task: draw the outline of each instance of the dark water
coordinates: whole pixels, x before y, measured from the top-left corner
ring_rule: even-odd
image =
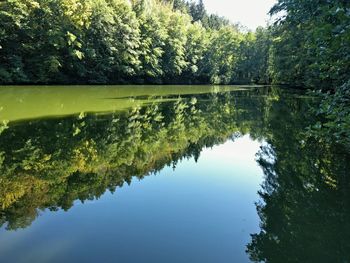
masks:
[[[154,87],[0,87],[0,229],[0,262],[231,262],[350,262],[350,203],[349,154],[338,145],[320,142],[309,129],[317,120],[312,110],[315,100],[299,91],[268,87],[238,87],[160,86]]]

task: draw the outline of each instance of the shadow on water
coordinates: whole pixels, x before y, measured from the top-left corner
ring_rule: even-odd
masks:
[[[247,246],[247,252],[253,262],[347,262],[350,258],[350,199],[349,192],[350,180],[348,174],[350,163],[349,154],[338,145],[320,144],[308,135],[305,128],[315,121],[309,110],[313,103],[312,99],[305,98],[300,92],[292,92],[277,88],[263,87],[223,92],[209,92],[202,94],[179,94],[168,100],[156,95],[137,95],[146,103],[129,105],[122,110],[100,114],[84,113],[44,119],[36,118],[7,125],[0,133],[0,225],[10,230],[29,227],[42,210],[48,209],[53,212],[61,210],[67,211],[74,205],[76,200],[85,201],[99,198],[108,190],[113,192],[136,177],[141,179],[148,175],[157,173],[167,166],[176,168],[178,162],[185,158],[198,159],[203,148],[220,144],[248,133],[253,139],[265,142],[257,156],[257,161],[264,171],[265,178],[259,194],[261,199],[256,205],[260,220],[261,233],[252,233],[252,240]]]

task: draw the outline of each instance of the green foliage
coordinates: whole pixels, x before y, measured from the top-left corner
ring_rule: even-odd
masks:
[[[273,40],[272,57],[270,70],[273,77],[274,82],[295,85],[328,89],[332,89],[341,85],[348,80],[348,72],[350,72],[350,11],[350,2],[341,0],[329,1],[307,0],[279,0],[277,4],[271,9],[271,14],[279,14],[284,11],[284,15],[273,27]]]
[[[140,77],[142,79],[145,81],[153,80],[155,81],[162,78],[164,74],[162,66],[162,58],[163,58],[165,42],[168,37],[167,28],[162,22],[161,17],[161,11],[152,4],[145,1],[139,1],[135,3],[133,8],[139,20],[140,30],[140,48],[141,52],[139,57],[141,62]]]
[[[205,75],[210,81],[211,83],[220,84],[228,84],[233,80],[234,74],[235,65],[238,59],[238,51],[240,43],[243,38],[241,34],[236,30],[231,27],[223,27],[219,30],[211,31],[209,37],[209,44],[208,49],[204,56],[201,69]]]
[[[316,95],[320,98],[321,102],[319,107],[317,110],[313,110],[320,116],[321,120],[315,124],[310,127],[308,131],[310,136],[315,138],[321,143],[334,142],[345,145],[350,150],[350,87],[350,81],[335,90],[335,94],[316,92]]]
[[[165,42],[164,50],[163,63],[163,67],[166,78],[172,79],[181,75],[183,71],[187,66],[187,62],[185,59],[185,47],[187,40],[187,27],[190,23],[189,17],[185,16],[178,12],[171,12],[169,9],[168,13],[166,12],[162,13],[162,19],[167,27],[168,29],[168,34],[167,38]]]
[[[21,83],[135,83],[231,83],[235,75],[234,57],[239,57],[237,45],[245,36],[226,20],[217,16],[208,14],[202,2],[147,0],[89,0],[85,1],[81,0],[12,0],[0,3],[0,84]],[[220,45],[220,49],[208,46],[213,40],[215,44]],[[204,61],[211,61],[207,66]]]
[[[275,83],[309,88],[316,91],[320,90],[321,103],[317,107],[322,119],[310,129],[311,133],[317,137],[319,135],[324,138],[324,134],[328,134],[328,140],[341,142],[349,146],[350,135],[349,130],[349,120],[350,116],[348,96],[349,89],[350,55],[350,2],[341,0],[330,1],[308,0],[279,0],[269,13],[280,17],[275,24],[269,28],[269,38],[265,40],[262,49],[268,53],[268,65],[266,74],[259,70],[259,79],[271,80]],[[263,65],[260,69],[266,69],[266,59],[261,60],[260,55],[255,58]]]
[[[225,19],[215,15],[208,14],[202,1],[168,0],[86,0],[12,0],[0,2],[0,83],[182,83],[248,83],[253,82],[266,84],[273,83],[307,87],[314,87],[330,90],[347,82],[350,69],[350,25],[349,1],[337,0],[330,3],[316,0],[281,0],[271,9],[271,14],[282,14],[277,22],[268,29],[258,28],[255,33],[243,33]]]

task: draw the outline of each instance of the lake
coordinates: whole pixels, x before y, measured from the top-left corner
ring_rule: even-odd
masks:
[[[315,99],[302,91],[288,88],[259,86],[10,86],[0,86],[0,262],[201,262],[350,262],[350,154],[338,145],[321,142],[310,129],[318,120],[314,110]]]

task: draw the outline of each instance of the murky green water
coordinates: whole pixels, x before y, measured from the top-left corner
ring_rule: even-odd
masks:
[[[0,87],[0,262],[224,262],[348,262],[350,258],[350,210],[349,181],[350,156],[339,146],[320,143],[306,129],[317,121],[311,110],[314,101],[299,91],[268,87],[238,86],[217,87],[205,86],[74,86],[68,87]]]

